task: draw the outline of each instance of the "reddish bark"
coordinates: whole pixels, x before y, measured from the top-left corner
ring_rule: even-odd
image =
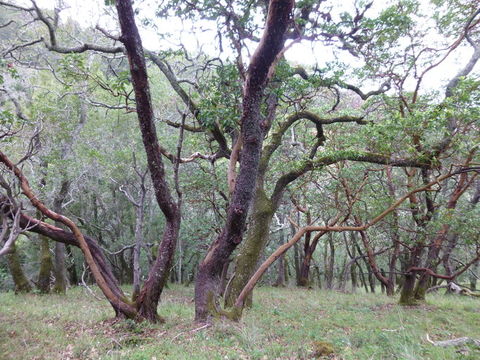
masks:
[[[159,321],[156,309],[164,286],[167,280],[172,264],[181,221],[180,210],[172,196],[166,179],[160,144],[157,136],[150,93],[145,57],[140,36],[135,22],[133,8],[130,0],[118,0],[116,5],[122,34],[120,38],[125,47],[129,62],[133,86],[135,94],[137,114],[151,177],[157,202],[165,217],[166,223],[156,259],[150,270],[148,277],[136,301],[136,306],[141,316],[153,321]]]
[[[244,88],[244,95],[242,108],[241,131],[243,146],[239,172],[236,180],[234,193],[228,211],[227,220],[222,232],[212,245],[205,258],[200,265],[195,288],[195,316],[197,321],[206,321],[214,307],[213,303],[218,293],[221,274],[224,264],[241,241],[243,236],[248,210],[253,197],[261,147],[263,142],[262,116],[260,110],[260,106],[264,97],[264,90],[274,67],[275,61],[284,46],[285,36],[294,2],[293,0],[270,0],[265,30],[260,43],[251,59]]]

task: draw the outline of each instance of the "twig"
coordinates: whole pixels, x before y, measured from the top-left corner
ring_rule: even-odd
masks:
[[[171,341],[173,342],[176,339],[183,334],[188,333],[193,333],[209,327],[212,325],[210,324],[206,324],[198,328],[192,330],[181,332],[174,337]]]
[[[81,278],[81,285],[86,288],[86,289],[95,299],[99,301],[103,301],[103,300],[96,296],[92,289],[86,284],[84,277],[85,277],[86,269],[85,264],[83,264],[83,270]]]

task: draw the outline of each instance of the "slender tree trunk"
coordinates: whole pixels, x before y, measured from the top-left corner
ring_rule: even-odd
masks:
[[[359,276],[361,284],[364,288],[366,293],[370,293],[369,292],[368,284],[365,278],[365,274],[362,268],[362,267],[359,262],[356,262],[357,265],[359,269]]]
[[[67,256],[69,260],[69,264],[67,267],[67,272],[68,270],[70,284],[74,285],[75,286],[79,284],[80,280],[77,272],[77,268],[75,258],[73,252],[73,250],[70,245],[66,245]]]
[[[277,267],[277,277],[275,282],[273,286],[278,287],[285,287],[286,285],[286,271],[285,264],[286,266],[285,258],[285,254],[286,253],[282,254],[278,260]],[[285,242],[285,232],[283,228],[279,230],[279,242],[280,246],[284,244]]]
[[[167,281],[172,264],[181,222],[180,207],[173,199],[165,176],[165,170],[162,158],[161,150],[156,131],[155,120],[151,99],[145,57],[140,36],[135,22],[133,8],[130,0],[117,0],[116,4],[121,30],[121,40],[125,47],[128,58],[137,107],[137,115],[151,178],[157,202],[165,217],[166,222],[161,243],[158,248],[157,258],[151,268],[147,279],[136,301],[136,307],[140,316],[154,322],[161,320],[157,312],[157,308],[161,293]],[[181,195],[177,187],[177,194]]]
[[[325,256],[325,278],[326,288],[330,290],[333,289],[334,272],[335,266],[335,246],[333,241],[333,237],[331,233],[329,233],[328,239],[326,243]],[[328,246],[328,251],[326,250]]]
[[[443,224],[430,244],[425,265],[426,268],[431,269],[436,265],[440,252],[444,246],[444,244],[447,240],[450,229],[450,224]],[[476,175],[473,175],[469,181],[467,173],[462,173],[458,182],[450,196],[445,209],[451,210],[455,209],[461,196],[465,193],[472,183]],[[425,295],[431,281],[431,276],[426,272],[422,272],[415,289],[415,298],[422,301],[425,300]],[[447,258],[447,264],[450,253],[456,245],[457,237],[453,235],[448,242],[446,249],[448,255]],[[465,164],[468,165],[471,159],[471,157]],[[430,195],[426,194],[427,198]],[[428,178],[424,181],[427,182]]]
[[[383,295],[386,291],[387,287],[382,281],[381,284],[381,291]],[[384,270],[382,268],[381,271],[382,275],[385,279],[386,278],[386,274]]]
[[[393,224],[390,230],[392,234],[392,240],[394,249],[390,258],[389,265],[389,273],[387,279],[386,288],[386,292],[387,296],[393,296],[395,292],[396,268],[397,261],[400,253],[400,243],[399,222],[399,218],[398,211],[394,210],[392,213]],[[388,166],[386,171],[387,177],[387,185],[389,194],[392,198],[396,198],[396,188],[393,181],[392,174],[392,167]]]
[[[375,278],[373,273],[370,267],[367,265],[368,276],[369,284],[371,292],[371,293],[375,293]]]
[[[68,283],[66,265],[66,253],[65,244],[57,242],[55,244],[55,258],[54,267],[55,283],[53,288],[53,292],[60,294],[65,294]],[[61,183],[60,188],[54,199],[53,210],[58,214],[62,213],[62,205],[68,193],[70,186],[70,181],[65,179]],[[56,226],[61,227],[64,225],[58,222],[57,221]]]
[[[307,232],[304,236],[304,241],[303,252],[302,257],[300,262],[299,260],[299,272],[297,286],[305,287],[309,286],[309,275],[311,262],[313,254],[311,243],[311,232]],[[311,215],[308,210],[304,210],[306,215],[306,222],[308,226],[311,222]],[[300,216],[299,218],[299,224],[300,222]]]
[[[469,282],[470,280],[470,289],[473,291],[477,290],[477,281],[479,274],[480,265],[480,261],[477,261],[472,267],[470,271]]]
[[[53,264],[52,257],[50,253],[50,244],[47,237],[42,235],[38,235],[38,239],[40,242],[40,264],[38,276],[38,280],[36,284],[38,289],[40,293],[45,294],[50,293],[50,278],[52,274],[54,265]],[[41,168],[42,177],[40,181],[41,188],[44,188],[46,184],[46,170],[48,166],[46,162],[42,160],[40,164]],[[37,217],[41,217],[41,212],[37,210]]]
[[[317,246],[320,239],[325,233],[321,232],[314,237],[312,241],[310,241],[310,234],[308,233],[305,235],[309,234],[309,236],[306,240],[304,248],[304,254],[300,266],[299,280],[298,285],[301,286],[309,286],[310,280],[309,281],[310,275],[310,269],[313,257],[313,253],[315,252]]]
[[[138,296],[140,292],[141,282],[141,271],[140,260],[141,250],[143,243],[143,237],[144,215],[144,205],[145,193],[142,193],[141,198],[137,207],[136,208],[135,240],[135,245],[133,251],[133,288],[132,299],[135,300]]]
[[[294,254],[293,252],[294,258],[294,266],[296,283],[298,284],[300,281],[300,266],[301,262],[300,258],[301,256],[298,244],[294,244],[293,249],[294,247]]]
[[[224,264],[224,265],[221,276],[221,287],[219,295],[222,296],[224,295],[226,290],[228,278],[228,272],[231,261],[229,261]]]
[[[314,267],[317,280],[319,290],[320,288],[321,290],[323,286],[322,283],[322,279],[321,275],[320,266],[317,262],[314,261]]]
[[[355,293],[359,285],[358,284],[356,266],[355,262],[351,267],[351,274],[350,276],[351,278],[352,292]]]

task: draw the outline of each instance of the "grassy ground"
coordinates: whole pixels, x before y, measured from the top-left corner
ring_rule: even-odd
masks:
[[[254,307],[246,313],[241,323],[218,321],[211,327],[199,329],[193,322],[193,289],[174,285],[165,292],[159,311],[168,321],[163,325],[135,324],[129,321],[113,322],[111,309],[106,302],[97,300],[80,288],[70,290],[66,296],[16,295],[9,293],[0,294],[0,359],[157,359],[307,359],[319,356],[315,353],[321,341],[333,345],[334,353],[325,359],[480,359],[480,349],[470,346],[441,348],[433,346],[425,340],[427,332],[432,340],[443,340],[466,336],[480,340],[480,300],[454,296],[430,295],[426,305],[413,308],[401,308],[395,300],[379,294],[345,294],[313,290],[261,288],[256,291]]]

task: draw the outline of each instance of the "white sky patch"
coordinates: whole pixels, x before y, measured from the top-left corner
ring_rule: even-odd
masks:
[[[232,57],[233,52],[225,43],[223,47],[223,53],[219,55],[217,31],[213,21],[183,21],[173,17],[168,19],[156,19],[153,25],[145,26],[138,24],[144,46],[151,50],[157,50],[178,49],[180,43],[188,51],[194,54],[200,52],[224,58]],[[69,18],[73,19],[83,27],[94,27],[98,24],[113,33],[118,33],[118,25],[116,19],[116,12],[114,6],[105,7],[104,0],[37,0],[37,4],[42,8],[53,9],[56,4],[65,9],[61,12],[61,18],[65,20]],[[291,63],[298,65],[324,67],[326,63],[338,59],[354,68],[362,65],[346,51],[340,52],[324,45],[320,42],[312,43],[303,42],[294,45],[284,54]],[[458,49],[444,62],[425,76],[423,83],[423,89],[440,89],[465,65],[472,53],[470,47],[464,47]],[[150,19],[155,19],[156,2],[149,0],[135,1],[135,6],[140,8],[140,19],[146,13]],[[353,1],[337,3],[332,8],[332,13],[337,15],[343,11],[353,11]],[[385,6],[385,1],[376,1],[366,14],[371,17],[378,15]],[[413,90],[415,81],[407,81],[408,90]],[[30,2],[26,0],[15,1],[15,3],[30,6]],[[437,34],[431,34],[431,43],[439,39]],[[378,87],[378,84],[362,84],[370,88]],[[428,9],[429,3],[422,3],[424,10]],[[170,36],[162,38],[159,34],[170,34]],[[254,50],[252,45],[250,52]]]

